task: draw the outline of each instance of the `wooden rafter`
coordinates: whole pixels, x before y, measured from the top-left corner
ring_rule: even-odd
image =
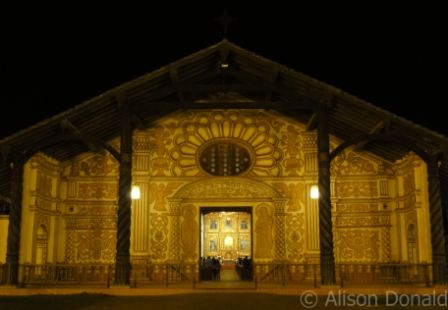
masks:
[[[306,125],[306,130],[308,131],[313,130],[317,128],[317,116],[316,112],[313,112]]]
[[[386,119],[382,119],[374,125],[369,131],[370,132],[367,133],[371,135],[380,133],[383,131],[387,128],[388,128],[390,124],[390,120]],[[371,141],[367,140],[363,140],[365,141],[361,141],[354,146],[354,151],[360,151],[364,149],[366,145]]]
[[[60,123],[63,133],[69,132],[73,135],[79,138],[79,139],[90,151],[95,153],[99,151],[99,146],[91,142],[86,136],[82,134],[80,130],[75,126],[67,119],[66,118],[62,120],[61,121]]]
[[[174,68],[170,70],[169,74],[173,84],[175,87],[179,85],[179,78],[178,69],[176,68]],[[182,92],[179,87],[177,93],[178,98],[181,103],[185,101],[184,97],[183,92]]]
[[[270,76],[270,83],[273,85],[275,85],[279,77],[279,72],[278,70],[274,70]],[[265,99],[266,101],[270,101],[271,100],[273,95],[273,91],[272,89],[268,89],[266,93]]]
[[[130,117],[133,127],[142,128],[151,125],[151,121],[177,109],[214,108],[254,108],[273,109],[307,124],[309,131],[316,126],[310,112],[315,112],[315,106],[327,97],[335,97],[327,102],[329,128],[330,134],[345,140],[364,134],[381,132],[382,125],[387,132],[387,124],[374,123],[381,119],[387,123],[389,119],[393,121],[393,127],[390,131],[406,141],[410,141],[430,154],[440,150],[448,150],[448,138],[442,135],[406,120],[336,88],[316,80],[223,40],[219,43],[162,68],[119,86],[64,112],[1,140],[0,146],[9,145],[17,152],[24,154],[44,148],[48,155],[60,160],[66,160],[79,154],[84,149],[59,137],[61,130],[61,120],[68,119],[78,127],[78,133],[72,128],[65,128],[66,134],[71,140],[79,141],[79,131],[84,137],[84,144],[92,150],[92,144],[104,148],[104,141],[120,136],[119,124],[123,105],[130,105],[130,109],[138,115]],[[405,155],[406,151],[402,144],[377,142],[369,144],[369,151],[393,162]],[[213,92],[225,91],[234,91],[248,100],[232,101],[232,97],[220,101],[215,99]],[[6,164],[0,167],[0,190],[6,189],[10,171]],[[221,63],[228,63],[228,68],[221,68]],[[358,144],[359,149],[365,148],[366,144]],[[56,147],[54,141],[60,138],[59,143]],[[115,158],[120,157],[115,149]]]
[[[138,115],[134,113],[131,114],[131,119],[132,125],[140,130],[142,130],[146,129],[146,127],[141,117]]]
[[[290,98],[291,99],[297,99],[295,98],[305,99],[305,98],[309,99],[309,97],[301,95],[301,92],[291,89],[280,86],[277,84],[273,84],[268,81],[262,79],[242,71],[230,68],[228,71],[231,76],[249,85],[255,85],[260,90],[264,90],[268,89],[270,91],[278,93]]]
[[[172,84],[162,87],[156,91],[151,92],[147,94],[143,94],[139,95],[138,100],[133,100],[133,106],[148,102],[155,101],[160,101],[167,97],[180,92],[184,92],[193,87],[198,83],[211,79],[218,77],[221,73],[219,70],[215,69],[210,71],[195,78],[190,79],[187,81],[183,81],[176,84],[176,85]]]

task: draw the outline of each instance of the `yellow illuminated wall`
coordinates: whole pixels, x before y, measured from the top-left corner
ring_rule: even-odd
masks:
[[[0,264],[5,263],[6,261],[6,250],[8,231],[8,216],[6,215],[0,215]]]
[[[156,121],[150,129],[134,131],[133,156],[133,183],[141,187],[141,199],[132,202],[131,250],[132,260],[136,263],[179,261],[196,263],[200,254],[200,207],[248,207],[252,208],[253,256],[255,262],[288,261],[298,263],[317,262],[319,257],[318,202],[309,198],[310,186],[317,183],[316,131],[306,131],[304,125],[277,113],[260,110],[205,110],[174,113]],[[390,163],[365,151],[356,152],[349,148],[332,161],[332,203],[336,262],[422,262],[431,260],[426,165],[412,153],[396,163]],[[25,167],[21,256],[21,262],[36,263],[54,262],[77,263],[112,263],[115,257],[118,165],[114,158],[106,152],[81,154],[72,160],[60,163],[41,154],[34,156]],[[250,157],[249,167],[238,176],[213,176],[204,171],[199,163],[202,152],[216,142],[237,145],[247,151]],[[332,136],[331,143],[332,149],[342,142]],[[109,142],[118,150],[119,138]]]

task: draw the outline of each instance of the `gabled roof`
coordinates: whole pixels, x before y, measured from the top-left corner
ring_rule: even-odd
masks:
[[[448,146],[448,139],[442,135],[418,125],[336,88],[244,49],[225,40],[152,72],[114,88],[73,108],[0,140],[0,147],[23,153],[38,149],[51,157],[63,161],[87,150],[85,145],[60,139],[62,131],[76,128],[77,133],[105,141],[120,135],[120,111],[124,105],[135,111],[134,122],[138,127],[149,127],[152,121],[165,114],[178,109],[229,108],[257,108],[274,109],[287,114],[306,124],[312,129],[314,110],[321,101],[328,106],[329,129],[331,134],[343,140],[349,140],[365,134],[373,134],[386,130],[393,133],[409,143],[417,143],[420,148],[431,153]],[[410,150],[398,144],[382,141],[376,141],[358,146],[392,162],[404,156]],[[5,161],[0,168],[0,193],[8,196],[9,165]],[[61,141],[55,145],[49,145],[48,141]]]

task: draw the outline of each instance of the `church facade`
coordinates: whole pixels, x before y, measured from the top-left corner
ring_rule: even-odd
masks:
[[[225,41],[137,81],[129,83],[82,105],[90,111],[102,106],[101,114],[93,114],[91,124],[75,109],[54,122],[46,122],[24,134],[2,140],[8,165],[1,178],[7,179],[2,196],[9,209],[0,218],[0,259],[3,282],[13,284],[26,279],[53,281],[55,268],[65,271],[92,265],[118,284],[129,285],[131,279],[147,281],[166,278],[169,267],[192,281],[201,281],[201,260],[210,255],[229,262],[245,256],[252,260],[254,280],[268,281],[275,269],[287,267],[289,280],[307,281],[312,271],[323,284],[339,283],[342,277],[380,273],[392,266],[409,274],[396,281],[443,283],[446,278],[446,266],[442,176],[444,165],[443,149],[438,149],[446,139],[421,127],[406,124],[385,112],[354,104],[341,116],[336,115],[345,106],[337,98],[342,92],[331,87],[306,93],[307,100],[298,100],[302,88],[316,88],[314,79],[305,86],[298,81],[297,98],[293,96],[295,74],[276,64],[261,65],[257,70],[274,70],[269,83],[260,79],[256,73],[232,74],[232,66],[242,69],[256,61],[267,62]],[[60,128],[61,135],[54,138],[39,128]],[[367,128],[357,127],[350,120],[364,116]],[[34,132],[40,131],[46,141],[31,141]],[[132,188],[140,190],[139,199],[130,199]],[[417,144],[415,132],[428,137]],[[166,75],[171,85],[157,86]],[[209,61],[213,67],[195,75]],[[298,109],[288,110],[294,102],[302,103]],[[143,88],[154,93],[138,94]],[[319,198],[310,195],[317,188]],[[170,106],[166,111],[157,105]],[[112,109],[119,116],[110,116]],[[238,56],[247,58],[243,64]],[[43,276],[51,270],[52,277]],[[371,117],[373,126],[368,126]]]

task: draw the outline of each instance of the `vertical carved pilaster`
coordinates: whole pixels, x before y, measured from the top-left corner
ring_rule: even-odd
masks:
[[[9,220],[7,244],[7,250],[6,261],[7,265],[6,276],[6,283],[9,285],[14,285],[18,284],[18,278],[19,258],[21,223],[22,206],[23,184],[23,176],[24,164],[23,160],[15,160],[12,165],[11,190],[11,203],[9,216]]]
[[[169,250],[168,248],[169,253],[168,257],[171,262],[175,263],[179,262],[180,258],[180,215],[181,203],[182,199],[169,199],[169,209],[170,225]]]
[[[328,123],[326,107],[324,104],[320,104],[317,112],[318,130],[318,175],[319,197],[319,225],[320,247],[321,281],[322,285],[331,285],[335,284],[335,268],[333,248],[333,236],[332,227],[331,204],[330,173],[329,139]]]
[[[319,216],[318,199],[310,199],[311,184],[306,185],[306,191],[307,195],[306,199],[307,203],[306,214],[306,228],[307,250],[315,252],[319,251]]]
[[[116,257],[115,285],[129,285],[130,277],[130,237],[131,215],[131,197],[130,197],[132,181],[132,138],[133,130],[131,122],[131,115],[125,106],[122,112],[122,122],[120,146],[120,151],[121,155],[119,176],[118,203],[117,232]]]
[[[149,211],[147,194],[148,184],[141,182],[137,183],[134,178],[133,185],[140,186],[141,194],[141,198],[138,200],[132,201],[132,229],[133,233],[132,240],[132,246],[134,255],[142,254],[142,253],[146,254],[148,251],[149,235],[150,237],[149,228]]]
[[[286,257],[285,222],[285,211],[286,199],[276,198],[274,201],[274,212],[275,234],[275,260],[279,261],[283,261]]]
[[[442,203],[438,166],[436,158],[430,158],[427,163],[428,167],[428,189],[430,209],[431,234],[433,266],[433,280],[435,284],[443,284],[446,280],[447,266],[445,246],[445,239],[443,223]]]

